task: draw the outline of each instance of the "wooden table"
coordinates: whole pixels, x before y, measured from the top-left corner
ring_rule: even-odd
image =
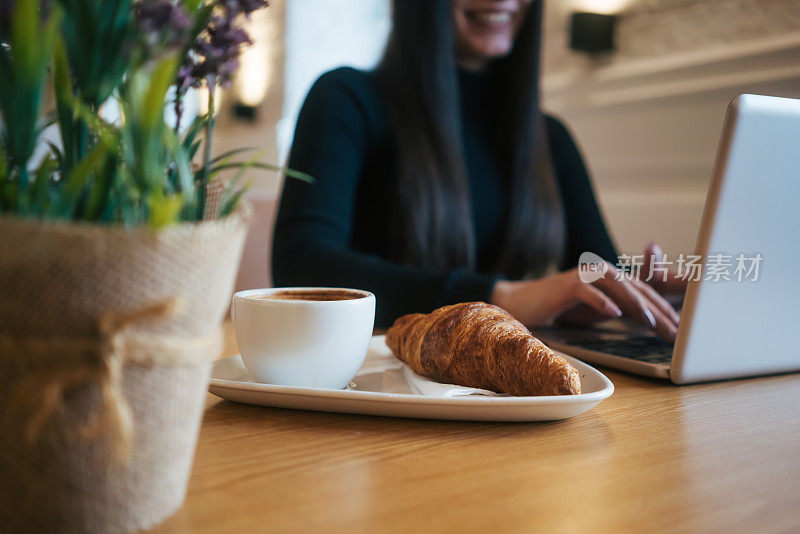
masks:
[[[558,423],[482,423],[415,420],[308,412],[240,405],[209,395],[186,505],[155,532],[491,532],[800,532],[800,374],[684,387],[607,371],[617,390],[613,396],[585,415]],[[228,326],[226,356],[237,352]]]

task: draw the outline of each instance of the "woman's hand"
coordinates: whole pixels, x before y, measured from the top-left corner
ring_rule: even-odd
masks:
[[[528,281],[498,281],[489,300],[504,309],[527,326],[546,325],[558,319],[578,324],[587,324],[608,318],[629,317],[644,325],[654,328],[661,336],[670,341],[675,339],[679,317],[673,307],[651,286],[639,280],[618,277],[616,268],[608,263],[608,268],[603,276],[591,284],[581,281],[577,268],[541,279]]]

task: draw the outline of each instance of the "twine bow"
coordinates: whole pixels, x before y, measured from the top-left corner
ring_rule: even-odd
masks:
[[[101,407],[98,412],[90,415],[90,421],[79,430],[82,437],[95,438],[107,430],[110,448],[117,460],[124,461],[129,458],[133,436],[133,414],[122,388],[123,370],[126,363],[169,365],[189,365],[209,361],[219,354],[221,338],[218,330],[206,337],[192,339],[175,336],[131,331],[130,327],[147,320],[165,319],[175,314],[180,306],[179,298],[154,303],[132,312],[110,312],[103,315],[99,321],[100,338],[24,338],[7,334],[0,334],[0,358],[13,358],[30,370],[13,390],[7,410],[8,415],[19,417],[23,424],[24,437],[30,442],[34,442],[45,423],[62,404],[66,390],[94,381],[100,385]]]

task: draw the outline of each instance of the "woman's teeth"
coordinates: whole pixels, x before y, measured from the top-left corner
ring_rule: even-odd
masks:
[[[512,18],[512,14],[508,12],[479,12],[473,14],[473,18],[477,21],[482,23],[491,24],[505,24],[511,22]]]

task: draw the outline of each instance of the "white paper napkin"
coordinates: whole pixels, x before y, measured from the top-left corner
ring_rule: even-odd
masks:
[[[406,379],[413,389],[422,395],[433,397],[450,397],[476,395],[489,396],[501,396],[500,394],[487,390],[476,388],[472,388],[458,385],[439,383],[415,373],[407,364],[403,363],[403,372]]]
[[[418,394],[433,397],[451,397],[477,395],[498,397],[507,395],[477,388],[473,388],[451,384],[440,383],[417,374],[405,363],[395,357],[385,343],[385,336],[374,336],[371,341],[369,351],[358,375],[371,374],[402,370],[402,374],[410,389]],[[351,382],[350,389],[357,389],[355,384]]]

